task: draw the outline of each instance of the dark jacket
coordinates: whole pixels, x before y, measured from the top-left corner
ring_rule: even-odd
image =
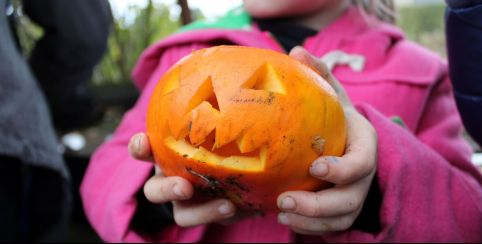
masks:
[[[451,6],[450,1],[446,13],[446,30],[448,57],[451,78],[454,88],[456,102],[465,126],[470,135],[482,146],[482,1],[474,1],[468,6]]]
[[[37,24],[44,28],[44,35],[37,44],[29,62],[21,54],[7,20],[5,0],[0,0],[0,183],[0,242],[22,241],[37,242],[61,241],[67,231],[72,202],[71,181],[67,166],[64,162],[49,111],[48,101],[69,101],[63,97],[72,96],[78,84],[84,83],[89,77],[95,64],[99,61],[106,44],[110,14],[107,1],[93,0],[66,1],[60,0],[24,1],[24,9]],[[82,113],[71,108],[76,113]]]
[[[5,14],[5,0],[0,0],[0,119],[0,162],[2,169],[1,178],[16,175],[0,186],[2,192],[0,213],[4,216],[9,213],[12,218],[3,217],[0,221],[2,228],[11,227],[8,233],[2,233],[1,240],[6,241],[59,241],[58,237],[64,234],[71,204],[71,197],[69,184],[70,180],[69,174],[61,156],[45,99],[26,62],[17,49],[10,31]],[[61,184],[50,184],[45,179],[39,179],[37,187],[43,188],[43,202],[25,200],[13,197],[5,192],[18,191],[26,191],[19,195],[29,198],[33,195],[30,187],[22,187],[18,185],[27,185],[33,177],[37,178],[32,171],[38,168],[49,169],[49,178]],[[25,221],[31,217],[22,218],[17,225],[13,222],[20,216],[30,215],[30,213],[37,214],[42,218],[35,217],[33,221]],[[13,209],[4,208],[5,205],[12,205]],[[40,213],[50,213],[47,217]],[[29,205],[20,208],[15,206]],[[25,172],[18,174],[19,170]],[[25,173],[26,168],[30,173]],[[35,221],[40,219],[44,222]]]
[[[51,111],[55,128],[63,130],[69,130],[91,124],[100,116],[95,110],[96,102],[92,93],[88,88],[87,84],[91,77],[94,67],[100,60],[107,46],[107,40],[112,19],[108,0],[41,0],[23,0],[25,13],[35,22],[42,27],[45,33],[40,40],[36,43],[29,60],[32,71],[45,95]]]

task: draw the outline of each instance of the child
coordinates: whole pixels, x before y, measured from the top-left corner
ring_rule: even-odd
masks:
[[[237,9],[219,22],[210,25],[194,24],[182,33],[162,41],[146,50],[133,73],[134,78],[142,93],[136,106],[126,114],[113,139],[99,148],[88,167],[81,189],[86,214],[93,226],[104,240],[115,242],[196,242],[200,241],[209,242],[343,242],[464,241],[477,242],[482,240],[482,177],[469,160],[471,150],[460,135],[461,124],[453,101],[445,66],[439,58],[405,39],[398,29],[369,15],[346,0],[260,1],[244,0],[245,8],[249,15]],[[136,133],[145,131],[145,116],[149,97],[160,76],[178,60],[194,50],[220,44],[236,44],[284,51],[301,44],[312,54],[325,60],[327,67],[300,48],[293,49],[289,55],[311,66],[331,82],[342,98],[347,115],[349,144],[343,157],[321,157],[314,162],[310,172],[314,177],[334,182],[336,187],[318,192],[285,192],[278,197],[279,213],[267,213],[262,216],[237,211],[232,203],[224,199],[216,199],[202,203],[189,201],[193,193],[192,185],[180,177],[164,177],[158,168],[155,173],[153,164],[141,163],[139,159],[148,160],[151,154],[145,135]],[[340,81],[356,108],[351,105],[343,90],[330,74],[328,68],[333,68],[333,73]],[[392,117],[404,122],[401,126],[392,121]],[[128,143],[130,152],[136,159],[132,158],[127,151]]]

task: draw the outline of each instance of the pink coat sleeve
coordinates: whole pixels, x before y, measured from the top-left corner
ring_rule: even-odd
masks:
[[[140,97],[135,106],[126,113],[111,140],[102,145],[93,155],[87,169],[82,182],[80,191],[86,215],[91,224],[105,242],[124,242],[163,241],[167,242],[178,241],[192,242],[197,240],[203,231],[203,227],[192,228],[181,231],[179,227],[173,225],[165,228],[163,232],[157,237],[149,236],[131,229],[130,222],[136,210],[137,204],[135,196],[137,192],[141,191],[145,182],[152,174],[153,165],[149,163],[138,161],[130,157],[127,150],[129,140],[135,133],[145,131],[146,112],[150,96],[159,78],[162,74],[178,60],[192,51],[204,47],[199,45],[191,45],[171,48],[163,53],[161,60],[157,60],[157,67],[150,76],[148,83],[144,86]]]
[[[359,111],[370,121],[376,129],[379,137],[378,152],[377,180],[382,196],[381,208],[378,216],[381,226],[380,233],[369,233],[353,230],[342,233],[325,236],[327,241],[347,242],[482,242],[482,177],[480,173],[470,162],[470,149],[461,135],[461,125],[452,96],[450,86],[447,79],[436,85],[425,105],[425,109],[415,135],[404,128],[392,122],[369,105],[363,104],[358,106]]]

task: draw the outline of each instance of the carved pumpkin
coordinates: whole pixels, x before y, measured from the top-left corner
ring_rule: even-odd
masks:
[[[152,95],[147,114],[147,133],[155,159],[167,176],[178,175],[190,180],[199,192],[213,194],[217,197],[227,197],[242,209],[259,210],[276,209],[276,197],[285,190],[307,190],[311,191],[328,187],[329,183],[313,178],[309,173],[309,167],[316,158],[322,155],[340,155],[345,151],[346,129],[343,110],[333,89],[313,70],[288,56],[274,51],[240,46],[219,46],[196,51],[181,60],[161,77]]]

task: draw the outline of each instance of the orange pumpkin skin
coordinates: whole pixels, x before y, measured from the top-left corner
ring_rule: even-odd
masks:
[[[182,176],[195,186],[197,194],[228,198],[242,210],[277,210],[276,199],[280,193],[291,190],[313,191],[329,187],[330,183],[312,177],[308,170],[315,159],[323,155],[343,155],[346,139],[346,124],[343,109],[333,89],[315,71],[284,54],[269,50],[237,46],[219,46],[196,51],[181,60],[161,77],[152,95],[147,114],[147,133],[155,159],[166,176]]]

